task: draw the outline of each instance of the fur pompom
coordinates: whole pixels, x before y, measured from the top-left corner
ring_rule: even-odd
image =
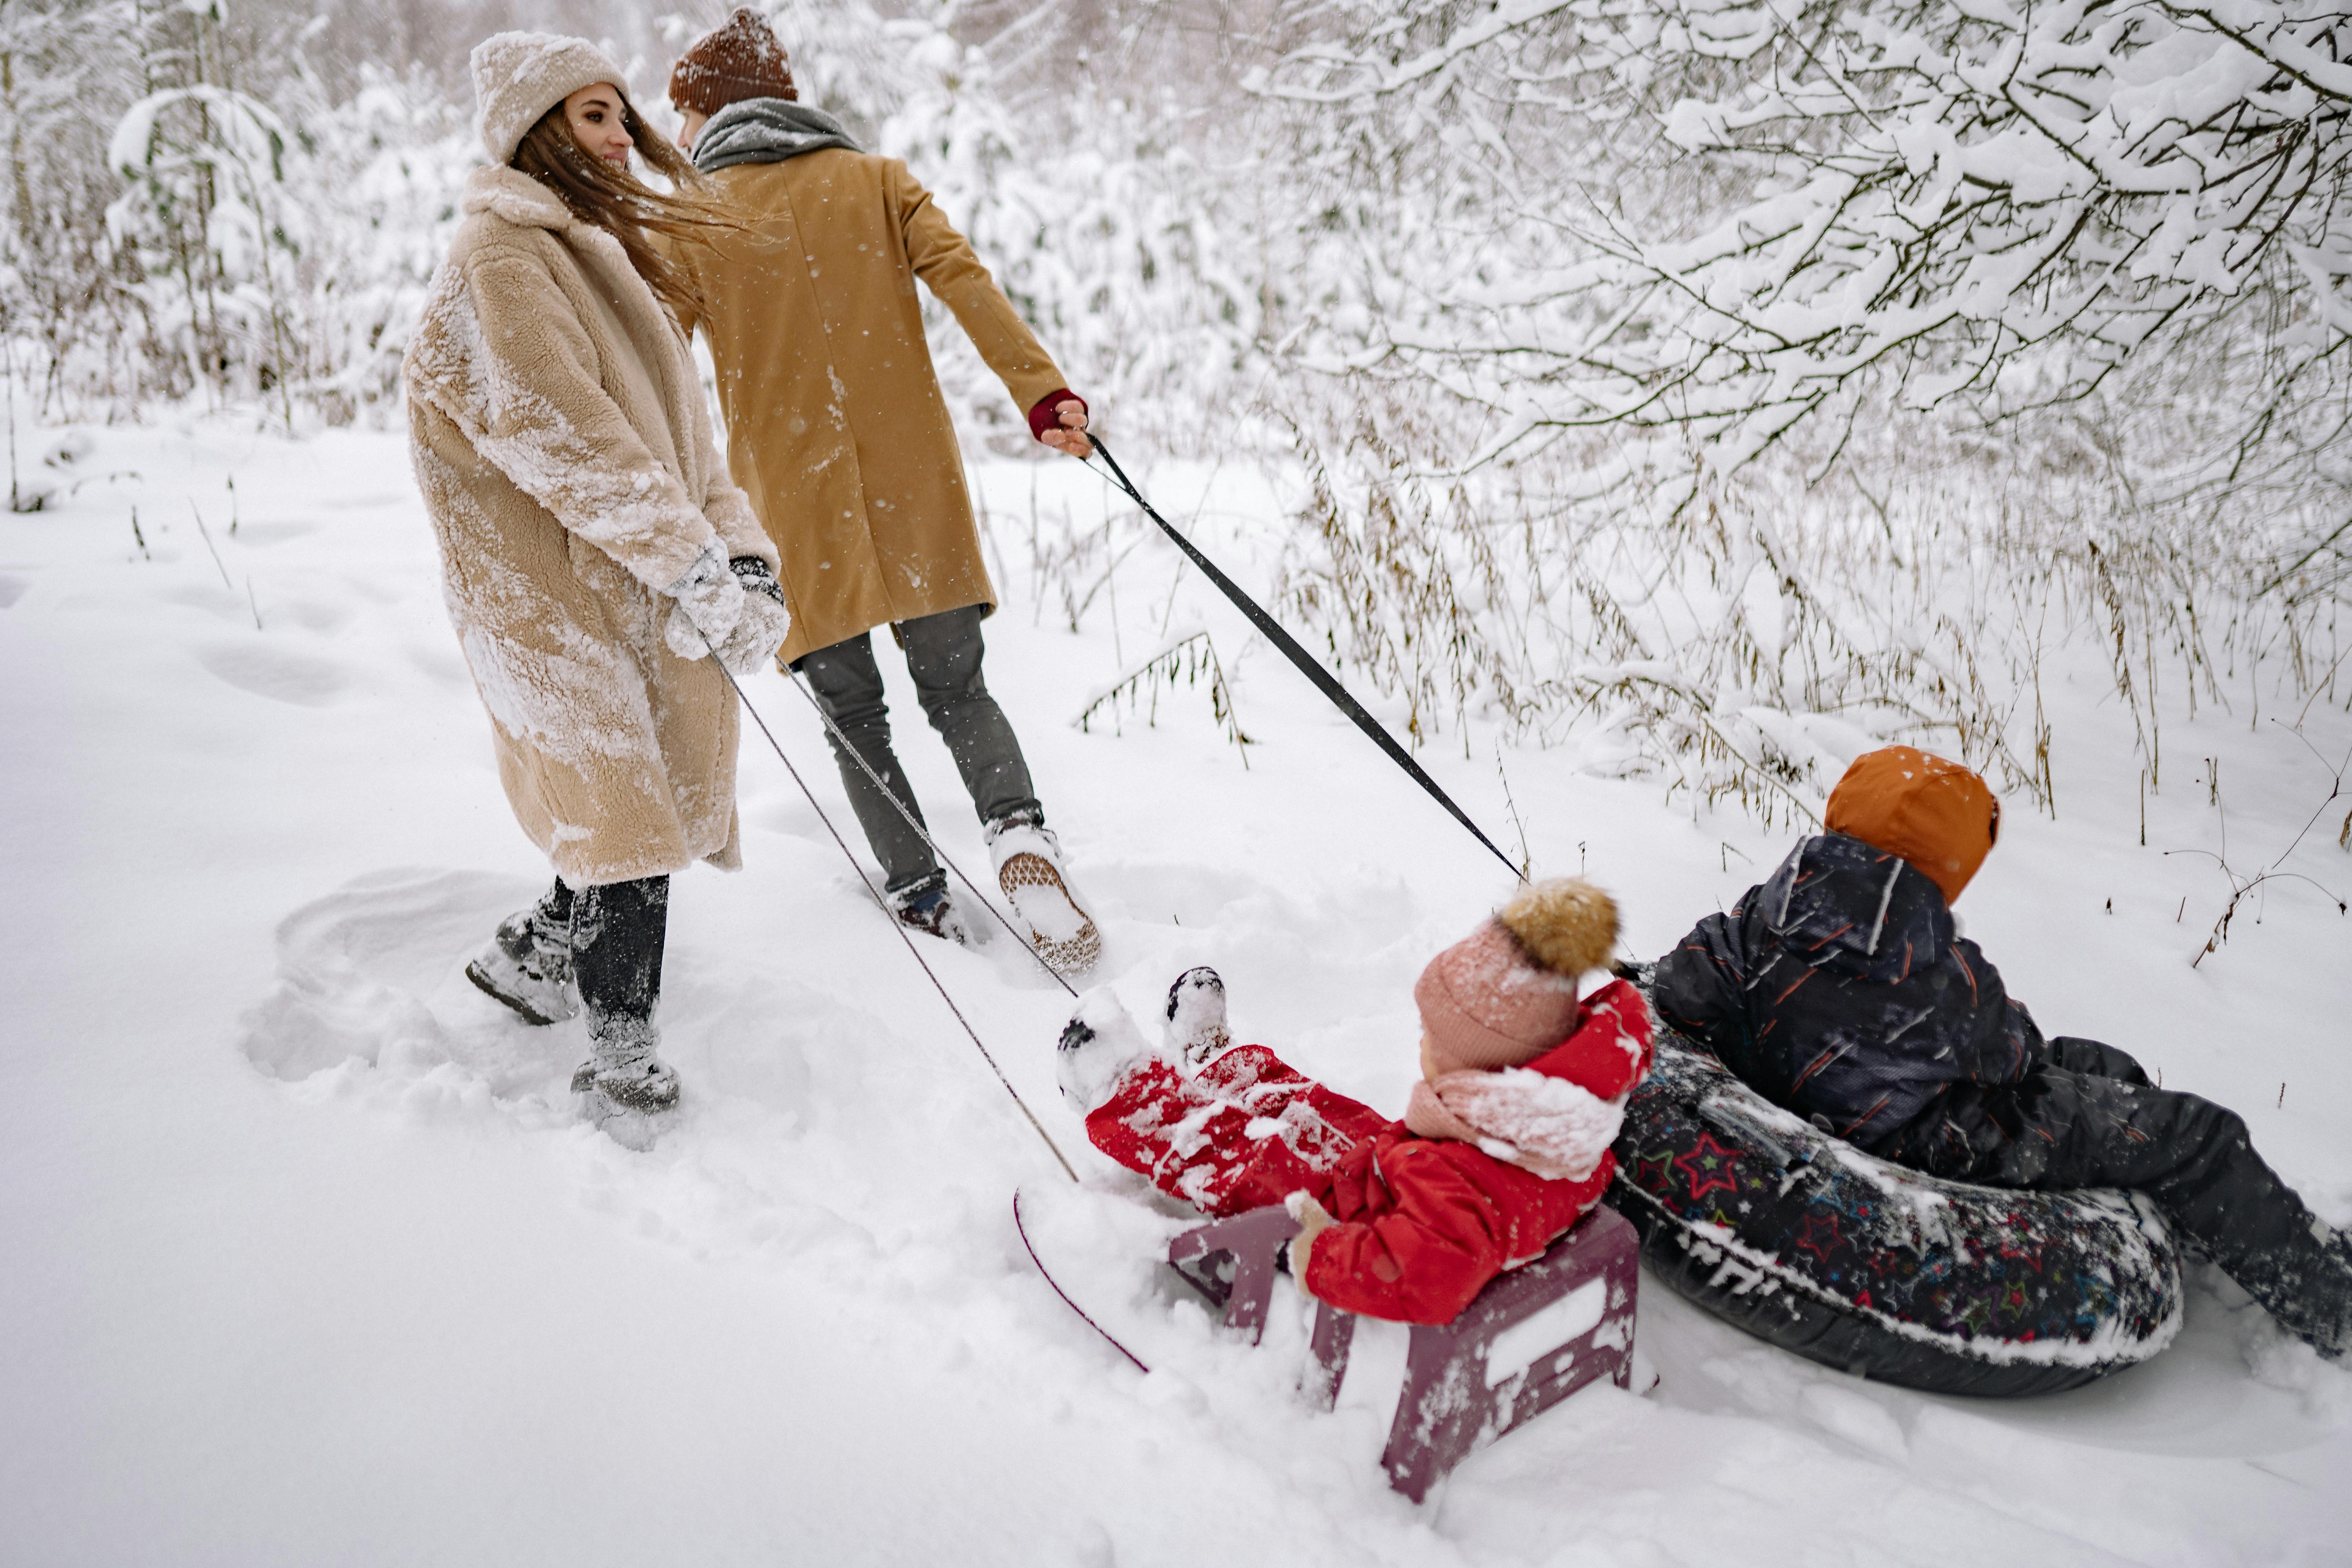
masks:
[[[1538,963],[1555,973],[1572,979],[1606,965],[1619,938],[1619,916],[1612,896],[1582,879],[1562,878],[1524,885],[1498,913],[1497,918]]]

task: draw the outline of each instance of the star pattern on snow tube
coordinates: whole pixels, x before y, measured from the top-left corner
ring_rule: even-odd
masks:
[[[1846,1243],[1839,1229],[1838,1217],[1834,1213],[1814,1211],[1808,1214],[1794,1244],[1797,1247],[1812,1252],[1815,1256],[1826,1261],[1832,1252],[1844,1247]]]
[[[2018,1237],[2012,1237],[2002,1240],[1997,1250],[1999,1257],[2005,1260],[2020,1261],[2029,1269],[2037,1274],[2042,1272],[2042,1247],[2028,1247],[2020,1245]]]
[[[1692,1149],[1675,1159],[1675,1164],[1690,1178],[1690,1198],[1695,1202],[1718,1188],[1737,1192],[1739,1184],[1730,1171],[1739,1156],[1736,1152],[1723,1147],[1711,1133],[1701,1132]]]

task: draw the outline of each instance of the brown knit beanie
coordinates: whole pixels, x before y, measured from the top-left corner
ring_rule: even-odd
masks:
[[[737,101],[759,98],[797,99],[786,50],[767,23],[751,8],[740,6],[724,25],[697,40],[676,62],[668,88],[669,102],[680,111],[711,115]]]
[[[1416,982],[1414,995],[1428,1038],[1431,1076],[1465,1069],[1492,1069],[1520,1065],[1559,1045],[1574,1031],[1579,1015],[1577,982],[1583,974],[1606,963],[1618,938],[1618,914],[1609,894],[1579,879],[1560,879],[1526,886],[1472,935],[1438,953]]]

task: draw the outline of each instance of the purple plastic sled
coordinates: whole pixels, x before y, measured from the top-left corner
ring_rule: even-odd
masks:
[[[1535,1260],[1497,1278],[1450,1325],[1412,1327],[1403,1382],[1382,1463],[1392,1486],[1417,1502],[1463,1458],[1604,1375],[1622,1387],[1630,1385],[1640,1240],[1630,1224],[1607,1207],[1597,1207]],[[1299,1227],[1283,1208],[1269,1207],[1191,1229],[1171,1243],[1169,1262],[1223,1311],[1226,1325],[1259,1340],[1269,1310],[1276,1256]],[[1355,1316],[1319,1303],[1309,1342],[1313,1359],[1304,1392],[1320,1408],[1331,1408],[1344,1375],[1355,1326]]]

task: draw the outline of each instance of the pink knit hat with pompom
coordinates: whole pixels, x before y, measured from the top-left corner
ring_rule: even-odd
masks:
[[[1522,1065],[1560,1044],[1574,1031],[1579,1015],[1577,983],[1580,976],[1605,964],[1618,937],[1618,915],[1610,895],[1580,879],[1561,879],[1528,885],[1468,937],[1441,952],[1425,968],[1413,990],[1429,1043],[1429,1076],[1466,1069],[1494,1069]]]

